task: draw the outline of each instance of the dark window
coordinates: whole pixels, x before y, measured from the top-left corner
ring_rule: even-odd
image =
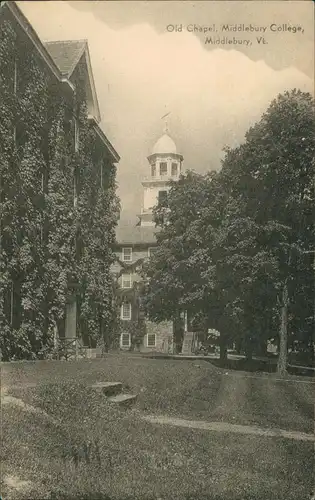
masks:
[[[132,260],[132,248],[130,247],[123,247],[122,250],[122,261],[129,262],[133,261]]]
[[[132,279],[131,274],[123,274],[122,277],[122,288],[132,288]]]
[[[75,117],[74,119],[74,148],[75,152],[78,152],[79,148],[79,123],[77,119]]]
[[[177,163],[172,163],[171,168],[171,174],[172,176],[176,176],[178,173],[178,168]]]
[[[148,250],[148,257],[150,257],[157,251],[157,247],[149,247]]]
[[[75,207],[77,206],[78,198],[78,174],[76,170],[74,171],[73,182],[73,206]]]
[[[121,307],[121,319],[124,320],[131,320],[131,303],[123,303]]]
[[[131,338],[130,333],[122,333],[121,335],[120,344],[121,342],[121,347],[130,347],[131,343]]]
[[[15,58],[14,65],[14,71],[13,88],[14,94],[17,94],[18,86],[18,72],[17,61]]]
[[[159,191],[158,196],[158,202],[161,203],[165,202],[167,198],[167,191]]]
[[[103,188],[103,164],[101,161],[99,165],[100,181],[100,187]]]
[[[167,175],[167,163],[165,162],[161,162],[160,165],[160,176],[164,176]]]
[[[151,334],[147,334],[147,347],[156,347],[156,337],[155,333]]]
[[[15,144],[17,149],[19,150],[19,149],[24,147],[27,140],[27,135],[26,128],[24,124],[21,120],[18,120],[15,127],[14,134]]]

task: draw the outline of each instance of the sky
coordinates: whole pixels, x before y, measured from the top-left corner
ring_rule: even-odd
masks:
[[[280,93],[293,88],[314,92],[314,8],[312,0],[300,1],[184,1],[90,1],[17,2],[19,6],[43,41],[78,39],[87,39],[102,118],[101,127],[121,157],[117,170],[118,193],[122,206],[122,219],[133,220],[141,208],[143,196],[141,179],[149,174],[148,156],[163,130],[162,116],[169,112],[169,131],[184,159],[184,167],[199,172],[220,169],[224,146],[236,146],[243,141],[246,130],[257,121],[273,99]],[[237,25],[238,31],[223,31],[222,25]],[[234,38],[241,43],[227,45],[223,40]],[[214,27],[216,31],[211,32],[197,31]],[[206,43],[210,39],[221,43]],[[240,31],[247,27],[250,31]]]

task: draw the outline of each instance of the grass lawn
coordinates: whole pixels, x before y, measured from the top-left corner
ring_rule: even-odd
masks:
[[[264,375],[254,378],[245,373],[223,370],[203,360],[184,360],[147,359],[139,356],[112,354],[102,359],[75,361],[45,361],[3,364],[1,372],[3,385],[11,387],[15,385],[37,383],[56,383],[67,380],[75,380],[87,385],[97,381],[119,381],[123,383],[125,390],[139,394],[138,407],[142,412],[165,414],[182,418],[222,421],[246,425],[254,424],[264,427],[273,427],[308,432],[314,432],[314,384],[290,376],[291,382],[277,382],[273,375]],[[13,394],[27,401],[32,399],[33,389],[17,388],[12,390]]]
[[[21,491],[9,490],[5,485],[2,489],[3,497],[14,500],[45,498],[99,500],[262,500],[305,500],[312,486],[313,460],[313,444],[280,439],[239,435],[174,428],[148,424],[140,419],[137,411],[120,411],[110,406],[102,396],[85,389],[85,384],[70,382],[64,383],[59,379],[56,386],[42,385],[33,390],[32,401],[54,418],[54,423],[40,414],[32,414],[8,403],[2,406],[2,445],[1,449],[2,477],[15,473],[20,479],[33,482],[32,489]],[[83,461],[75,468],[67,454],[71,447],[81,447],[86,441],[99,439],[100,460],[91,459],[91,464]],[[176,370],[184,369],[177,366]]]

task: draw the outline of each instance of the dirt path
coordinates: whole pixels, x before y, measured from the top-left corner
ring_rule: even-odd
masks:
[[[55,424],[58,422],[54,419],[52,417],[42,410],[26,403],[21,399],[11,396],[7,394],[7,388],[1,388],[1,405],[4,405],[9,404],[17,406],[23,409],[28,412],[41,415],[48,420]]]
[[[162,416],[152,416],[148,415],[141,418],[153,424],[168,425],[179,427],[206,430],[210,431],[243,434],[250,434],[259,436],[283,438],[301,441],[306,441],[315,442],[315,438],[314,434],[309,434],[301,432],[292,431],[288,431],[280,429],[266,429],[255,426],[249,426],[226,423],[227,422],[211,422],[187,420]]]
[[[301,441],[308,441],[315,442],[315,435],[296,431],[289,431],[281,429],[265,429],[260,427],[254,426],[233,424],[225,422],[209,422],[192,420],[188,420],[163,416],[153,416],[147,415],[140,417],[149,422],[155,424],[167,425],[205,430],[218,432],[222,432],[242,434],[251,434],[259,436],[272,437],[281,437]],[[39,409],[25,403],[20,399],[7,395],[5,391],[1,391],[1,404],[12,404],[20,407],[29,412],[40,414],[55,423],[55,420],[46,413]],[[238,390],[234,395],[238,398],[240,397],[240,393]],[[229,396],[226,401],[231,404],[231,399]]]

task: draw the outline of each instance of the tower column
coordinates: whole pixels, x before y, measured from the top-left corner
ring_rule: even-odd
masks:
[[[150,176],[142,181],[143,189],[143,206],[139,217],[140,221],[140,225],[147,226],[154,226],[155,224],[153,220],[153,207],[157,205],[160,191],[169,191],[170,187],[170,179],[178,180],[179,166],[183,159],[182,155],[178,154],[176,146],[173,140],[169,135],[167,129],[165,132],[156,143],[153,148],[151,153],[148,157],[150,168]],[[160,163],[166,164],[166,175],[160,176]],[[176,163],[178,166],[176,174],[172,175],[172,163]]]

